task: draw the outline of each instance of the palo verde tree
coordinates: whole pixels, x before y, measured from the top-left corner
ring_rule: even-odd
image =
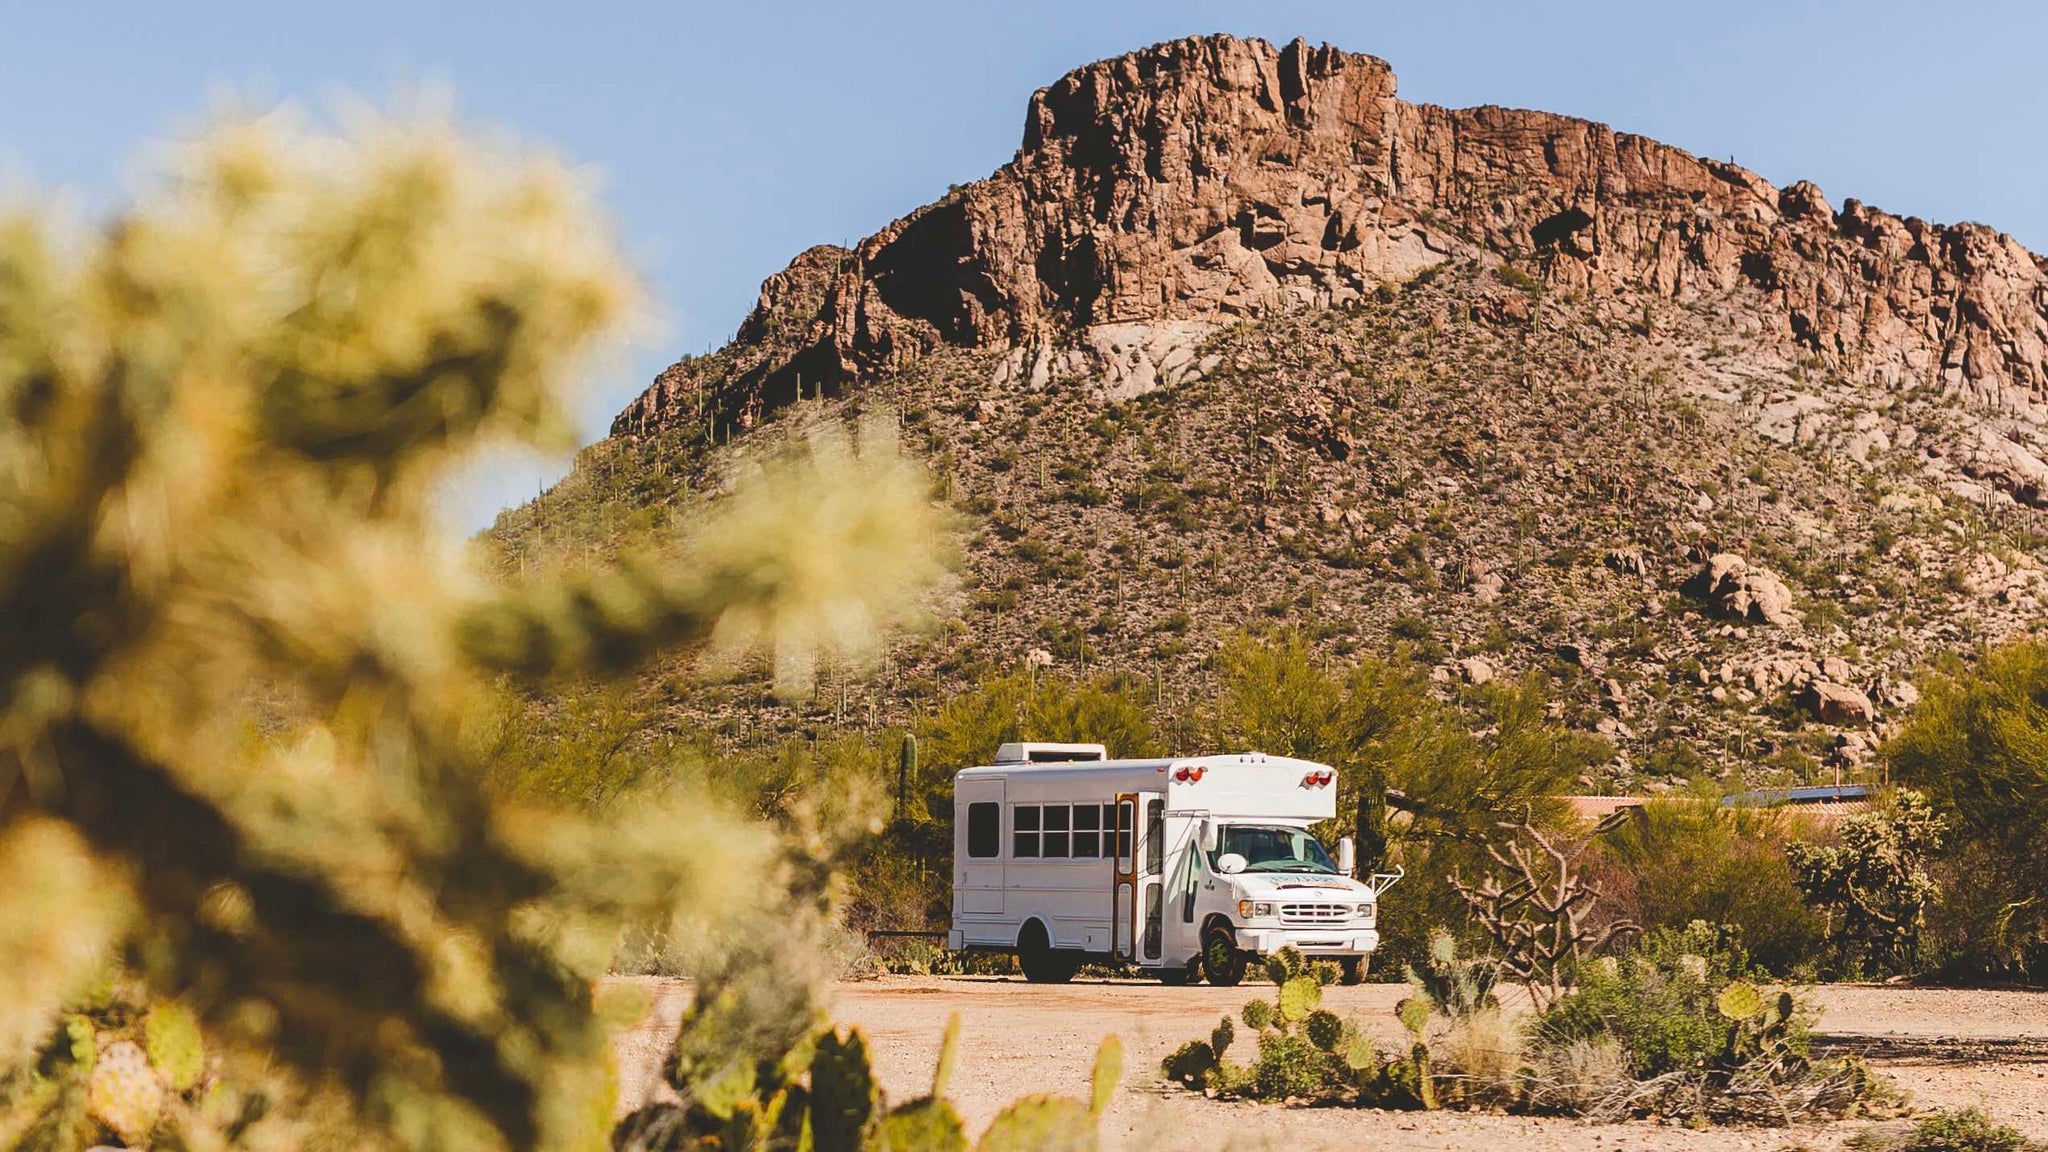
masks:
[[[628,924],[704,943],[688,961],[731,1020],[727,1050],[781,1050],[816,1028],[818,855],[684,792],[612,809],[601,827],[553,809],[508,804],[482,784],[498,685],[625,670],[660,644],[768,648],[790,683],[818,647],[859,647],[940,576],[927,483],[881,432],[818,435],[765,461],[679,539],[603,570],[562,570],[514,587],[484,581],[433,512],[433,493],[451,468],[486,441],[566,446],[561,383],[633,302],[634,289],[573,177],[549,159],[477,148],[437,125],[363,124],[347,135],[320,135],[274,118],[230,123],[180,153],[160,189],[95,236],[67,235],[34,211],[0,219],[0,972],[0,1147],[75,1148],[110,1129],[127,1144],[315,1143],[306,1125],[346,1131],[335,1147],[588,1147],[602,1139],[610,1108],[603,1029],[591,991]]]
[[[2048,979],[2048,792],[2048,642],[2024,641],[1986,652],[1973,668],[1954,667],[1933,679],[1903,732],[1884,747],[1896,778],[1925,794],[1936,810],[1954,818],[1949,845],[1938,866],[1947,875],[1946,894],[1934,913],[1941,946],[1958,966],[1980,972]]]

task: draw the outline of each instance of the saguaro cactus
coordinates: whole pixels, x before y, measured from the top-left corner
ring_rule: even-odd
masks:
[[[895,808],[895,816],[898,821],[908,821],[907,805],[910,784],[918,774],[918,743],[914,733],[905,733],[899,751],[899,761]]]

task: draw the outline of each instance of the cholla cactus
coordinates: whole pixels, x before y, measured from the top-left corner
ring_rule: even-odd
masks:
[[[433,508],[450,467],[487,440],[567,445],[560,385],[632,305],[635,292],[575,181],[559,163],[472,147],[437,125],[366,124],[347,137],[317,136],[276,117],[231,124],[183,151],[159,192],[96,240],[60,237],[30,215],[0,219],[0,972],[0,1144],[31,1127],[83,1123],[63,1092],[5,1069],[74,1039],[58,1014],[108,955],[127,954],[149,999],[189,1004],[194,1031],[167,1024],[93,1060],[94,1112],[123,1135],[147,1113],[138,1066],[165,1090],[193,1074],[189,1043],[279,1070],[296,1099],[336,1102],[334,1123],[364,1126],[354,1146],[392,1140],[442,1148],[587,1146],[601,1138],[611,1089],[591,987],[627,923],[708,941],[703,986],[731,989],[747,1052],[777,1053],[814,1027],[818,897],[771,894],[820,891],[817,857],[683,795],[617,812],[602,829],[565,813],[508,807],[483,788],[485,726],[502,682],[624,670],[663,644],[766,648],[796,686],[817,647],[866,648],[876,628],[908,611],[943,568],[925,483],[883,430],[819,435],[774,456],[674,543],[652,542],[618,566],[509,587],[484,580]],[[732,918],[719,892],[763,893],[734,950],[706,926]],[[735,1103],[733,1124],[756,1129],[772,1119]]]

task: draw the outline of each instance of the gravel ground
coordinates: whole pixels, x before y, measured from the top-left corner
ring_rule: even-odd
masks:
[[[1037,1091],[1086,1096],[1095,1048],[1105,1034],[1117,1033],[1126,1047],[1126,1073],[1103,1128],[1105,1148],[1161,1152],[1272,1149],[1462,1149],[1512,1143],[1517,1152],[1632,1149],[1833,1149],[1867,1124],[1855,1122],[1791,1130],[1725,1129],[1700,1132],[1645,1123],[1594,1125],[1569,1120],[1222,1103],[1161,1082],[1156,1070],[1161,1056],[1270,987],[1174,988],[1136,982],[1079,982],[1064,986],[1036,986],[1005,978],[893,977],[835,987],[831,1015],[866,1032],[879,1078],[891,1099],[907,1099],[926,1090],[945,1021],[956,1011],[962,1018],[960,1062],[949,1092],[976,1131],[1012,1098]],[[1822,1043],[1833,1049],[1863,1052],[1922,1108],[1976,1106],[2038,1139],[2048,1140],[2048,993],[1830,985],[1811,992],[1823,1010]],[[653,997],[649,1016],[617,1037],[622,1104],[631,1107],[664,1090],[658,1071],[690,992],[680,981],[643,980]],[[1326,989],[1325,1005],[1395,1040],[1402,1034],[1392,1014],[1401,986],[1367,985]]]

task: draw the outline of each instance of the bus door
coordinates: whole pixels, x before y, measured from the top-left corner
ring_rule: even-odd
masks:
[[[1165,797],[1157,792],[1119,793],[1115,808],[1115,851],[1113,871],[1112,954],[1115,959],[1156,966],[1162,953],[1164,823]]]

